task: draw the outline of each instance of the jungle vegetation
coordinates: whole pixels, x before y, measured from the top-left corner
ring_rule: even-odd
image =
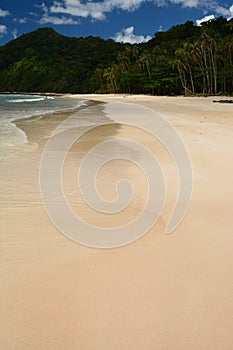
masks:
[[[128,44],[118,43],[111,39],[107,40],[94,36],[75,38],[63,36],[50,28],[41,28],[31,33],[22,36],[0,47],[0,91],[26,92],[43,92],[98,93],[117,93],[167,95],[193,95],[202,94],[206,95],[227,94],[233,94],[233,19],[228,21],[223,16],[214,20],[204,23],[199,27],[195,26],[193,22],[189,21],[183,24],[174,26],[165,32],[157,32],[149,42],[138,44]]]

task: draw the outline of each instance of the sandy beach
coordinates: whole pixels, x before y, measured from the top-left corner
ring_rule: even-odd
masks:
[[[27,135],[29,143],[20,148],[14,149],[1,162],[0,192],[1,220],[1,265],[0,318],[1,322],[0,339],[2,349],[13,350],[45,349],[72,350],[232,350],[233,308],[233,185],[233,105],[212,102],[223,97],[161,97],[123,95],[75,95],[71,97],[96,101],[79,112],[80,118],[90,117],[102,121],[102,126],[90,131],[73,146],[64,165],[63,189],[72,210],[83,219],[95,226],[112,227],[123,225],[132,220],[142,211],[146,200],[146,180],[139,168],[124,160],[115,160],[106,164],[100,171],[97,184],[104,199],[110,201],[116,199],[115,186],[119,178],[125,177],[133,183],[135,195],[129,207],[115,215],[97,213],[84,202],[77,184],[77,170],[85,154],[98,143],[112,139],[127,138],[146,145],[158,158],[163,168],[167,186],[167,196],[164,208],[156,224],[140,239],[124,247],[106,250],[89,248],[74,242],[61,234],[49,219],[42,202],[39,183],[40,162],[45,145],[51,134],[65,118],[60,115],[53,119],[45,117],[30,123],[22,120],[17,124]],[[136,128],[115,123],[114,115],[107,114],[108,104],[122,102],[146,107],[156,111],[175,128],[182,138],[190,156],[193,169],[193,192],[189,208],[182,222],[171,235],[165,235],[165,228],[175,202],[178,190],[176,168],[162,145],[149,134]]]

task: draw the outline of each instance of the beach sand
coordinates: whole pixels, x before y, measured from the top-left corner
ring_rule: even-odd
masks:
[[[92,104],[90,113],[97,119],[109,102],[120,102],[135,103],[157,111],[174,126],[181,136],[189,152],[193,168],[193,193],[189,209],[183,221],[172,235],[165,235],[165,227],[175,201],[178,187],[175,167],[158,142],[150,135],[132,127],[116,124],[106,125],[95,131],[90,131],[78,144],[74,145],[67,159],[64,169],[64,191],[74,211],[92,224],[109,227],[119,224],[124,225],[142,210],[146,199],[146,182],[140,171],[127,161],[122,160],[109,162],[100,172],[98,183],[101,193],[106,200],[114,200],[116,180],[123,175],[133,182],[136,194],[131,206],[118,214],[108,215],[95,213],[83,201],[77,188],[77,169],[84,155],[97,143],[114,138],[125,137],[141,142],[157,154],[165,173],[168,189],[165,207],[157,223],[149,232],[136,242],[120,248],[101,250],[85,247],[70,240],[60,233],[48,218],[41,199],[39,183],[40,158],[46,141],[52,131],[64,118],[59,116],[52,121],[45,117],[33,122],[22,121],[17,124],[28,134],[29,144],[20,149],[14,150],[1,163],[0,193],[1,197],[1,243],[0,340],[2,349],[107,350],[220,350],[232,350],[233,308],[233,185],[233,105],[213,103],[213,98],[164,97],[109,95],[75,95],[82,98],[104,103]],[[112,119],[110,115],[103,117],[103,123]]]

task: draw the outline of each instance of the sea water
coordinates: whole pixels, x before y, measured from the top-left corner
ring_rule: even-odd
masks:
[[[27,143],[27,135],[20,129],[16,126],[15,121],[20,119],[29,118],[33,116],[51,115],[51,119],[54,113],[63,112],[76,109],[85,103],[85,101],[80,99],[72,98],[58,97],[35,95],[4,94],[0,94],[0,156],[4,149],[11,148]]]

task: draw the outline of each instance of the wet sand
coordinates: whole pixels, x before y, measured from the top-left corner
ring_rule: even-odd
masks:
[[[209,350],[232,350],[233,306],[233,259],[232,255],[233,237],[232,233],[233,221],[233,110],[231,104],[213,103],[213,98],[193,98],[173,97],[76,95],[80,97],[106,103],[94,105],[89,113],[107,123],[115,119],[103,113],[108,102],[123,101],[149,107],[157,111],[176,128],[182,137],[190,155],[193,166],[193,193],[190,207],[183,221],[172,235],[165,235],[165,226],[173,206],[177,191],[176,170],[167,154],[150,135],[126,126],[110,124],[89,133],[72,148],[64,168],[64,189],[72,209],[83,218],[95,225],[110,227],[116,224],[125,224],[141,211],[145,202],[146,182],[140,171],[124,160],[110,162],[100,171],[98,183],[101,193],[106,200],[112,200],[116,197],[115,188],[116,181],[123,176],[133,182],[136,194],[131,206],[117,215],[98,214],[86,206],[81,197],[76,181],[77,169],[88,150],[98,143],[111,138],[127,137],[143,143],[158,155],[164,170],[168,188],[168,195],[164,209],[156,225],[140,239],[125,247],[107,250],[100,250],[84,247],[68,239],[59,232],[49,219],[42,204],[39,185],[39,171],[41,155],[48,137],[63,118],[58,118],[51,123],[45,118],[30,123],[22,122],[19,126],[27,132],[30,143],[2,160],[0,185],[1,203],[1,320],[0,341],[3,349],[28,349],[136,350],[193,350],[202,349]]]

